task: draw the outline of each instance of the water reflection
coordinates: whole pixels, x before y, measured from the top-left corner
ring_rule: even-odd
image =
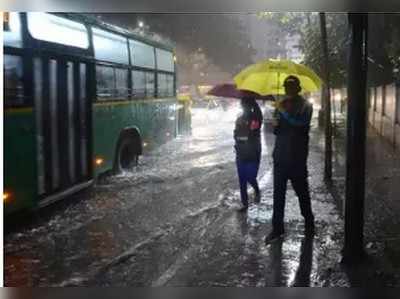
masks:
[[[270,261],[270,268],[272,272],[271,275],[271,279],[267,279],[266,281],[270,281],[271,285],[269,286],[275,286],[273,287],[282,286],[286,286],[286,280],[283,274],[285,272],[283,266],[282,255],[282,251],[283,239],[281,239],[271,244],[269,248]]]
[[[270,258],[270,263],[268,268],[271,272],[266,274],[272,276],[265,281],[270,282],[270,286],[278,287],[279,286],[306,287],[310,286],[312,270],[313,252],[313,246],[314,238],[311,236],[304,236],[301,242],[299,262],[295,263],[295,258],[291,256],[293,252],[298,252],[298,243],[294,244],[285,244],[286,240],[283,238],[269,245],[268,250]]]
[[[242,263],[240,264],[240,268],[239,273],[241,273],[240,277],[240,282],[237,286],[261,286],[265,285],[265,277],[264,272],[265,262],[264,260],[265,256],[261,254],[262,250],[262,243],[260,242],[261,230],[259,226],[250,225],[248,217],[246,214],[238,213],[237,216],[237,220],[239,225],[241,242],[241,253],[243,257]]]
[[[297,269],[295,278],[292,286],[297,287],[306,287],[310,286],[311,274],[312,268],[313,252],[314,238],[313,236],[309,237],[305,236],[302,241],[300,251],[300,260],[299,265]]]

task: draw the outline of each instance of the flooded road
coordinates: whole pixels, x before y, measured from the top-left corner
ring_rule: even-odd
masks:
[[[238,182],[234,159],[232,131],[237,110],[224,111],[220,110],[193,109],[191,136],[182,136],[152,151],[141,158],[139,166],[131,172],[105,178],[62,208],[49,210],[46,216],[5,235],[5,286],[346,286],[350,285],[349,278],[336,267],[340,258],[342,222],[333,200],[323,182],[323,155],[320,149],[322,138],[314,127],[312,134],[309,159],[310,185],[316,222],[317,235],[313,238],[305,238],[303,234],[303,222],[293,190],[289,186],[286,210],[286,236],[282,241],[266,246],[263,240],[271,228],[270,223],[272,212],[272,159],[271,154],[274,137],[269,133],[264,134],[262,158],[259,178],[262,196],[260,205],[251,204],[247,214],[239,214],[236,210],[240,203]]]

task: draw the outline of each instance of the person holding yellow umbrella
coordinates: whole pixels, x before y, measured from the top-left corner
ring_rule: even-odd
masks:
[[[275,145],[273,153],[273,181],[274,186],[273,197],[273,205],[272,230],[269,235],[265,237],[265,242],[269,243],[281,237],[284,233],[284,215],[287,181],[290,180],[294,190],[299,199],[301,213],[305,221],[305,235],[314,235],[314,217],[311,206],[311,201],[308,182],[307,160],[309,148],[309,136],[310,124],[312,116],[312,105],[299,95],[301,88],[299,79],[294,76],[288,76],[284,82],[284,87],[286,95],[285,99],[280,104],[278,110],[278,118],[275,124],[274,133],[276,136]]]
[[[289,61],[277,61],[269,60],[248,67],[234,78],[237,88],[250,90],[264,95],[269,94],[286,95],[275,105],[277,109],[276,113],[277,117],[274,124],[274,133],[276,137],[273,155],[273,182],[274,180],[272,230],[264,239],[267,244],[279,239],[284,235],[284,215],[287,181],[290,180],[294,190],[299,199],[301,213],[305,221],[305,236],[311,236],[315,234],[314,217],[312,210],[308,181],[307,159],[308,155],[310,122],[312,117],[312,105],[305,100],[300,94],[302,90],[309,92],[318,90],[321,86],[322,82],[314,72],[306,67]]]

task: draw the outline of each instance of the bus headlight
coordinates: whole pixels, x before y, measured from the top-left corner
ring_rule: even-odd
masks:
[[[99,157],[95,159],[95,162],[96,166],[99,166],[103,164],[104,163],[104,159],[103,159]]]
[[[3,195],[3,201],[4,203],[8,203],[11,199],[11,193],[7,192],[4,192]]]

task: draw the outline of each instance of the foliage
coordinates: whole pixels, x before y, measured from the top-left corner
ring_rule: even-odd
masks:
[[[368,46],[369,62],[369,82],[374,85],[379,85],[393,82],[393,78],[400,80],[399,74],[400,62],[400,14],[369,14],[369,30],[368,34],[369,38]]]
[[[289,36],[292,35],[301,34],[303,29],[307,24],[310,19],[310,13],[296,12],[261,12],[257,14],[259,18],[265,18],[273,21],[277,23],[281,28],[283,33]]]
[[[390,83],[395,79],[398,83],[400,79],[400,13],[375,14],[371,13],[368,18],[368,62],[368,79],[370,85],[380,85]],[[260,18],[266,18],[271,20],[278,24],[287,35],[300,34],[300,48],[304,55],[304,59],[303,63],[309,66],[321,76],[322,64],[322,58],[321,35],[318,13],[277,13],[266,12],[258,14]],[[330,83],[333,88],[341,87],[346,85],[347,73],[347,61],[349,46],[349,31],[347,19],[348,17],[347,13],[327,13],[326,18],[329,58]]]
[[[300,35],[300,49],[303,53],[304,57],[303,63],[313,69],[318,75],[322,77],[322,63],[323,61],[321,41],[321,33],[318,13],[297,13],[293,12],[283,13],[268,13],[260,13],[259,16],[271,19],[280,24],[283,30],[289,37],[295,35]],[[328,13],[326,16],[328,43],[330,79],[331,87],[340,87],[345,84],[346,76],[346,66],[347,36],[347,15],[343,13]]]
[[[347,15],[343,13],[327,13],[326,17],[327,41],[328,45],[328,59],[330,82],[331,88],[338,88],[345,85],[347,76],[347,61],[348,39],[348,34]],[[315,18],[313,25],[309,26],[303,30],[301,47],[305,56],[304,63],[312,68],[320,75],[322,75],[322,65],[323,59],[321,35],[321,31],[319,22],[319,18]]]

